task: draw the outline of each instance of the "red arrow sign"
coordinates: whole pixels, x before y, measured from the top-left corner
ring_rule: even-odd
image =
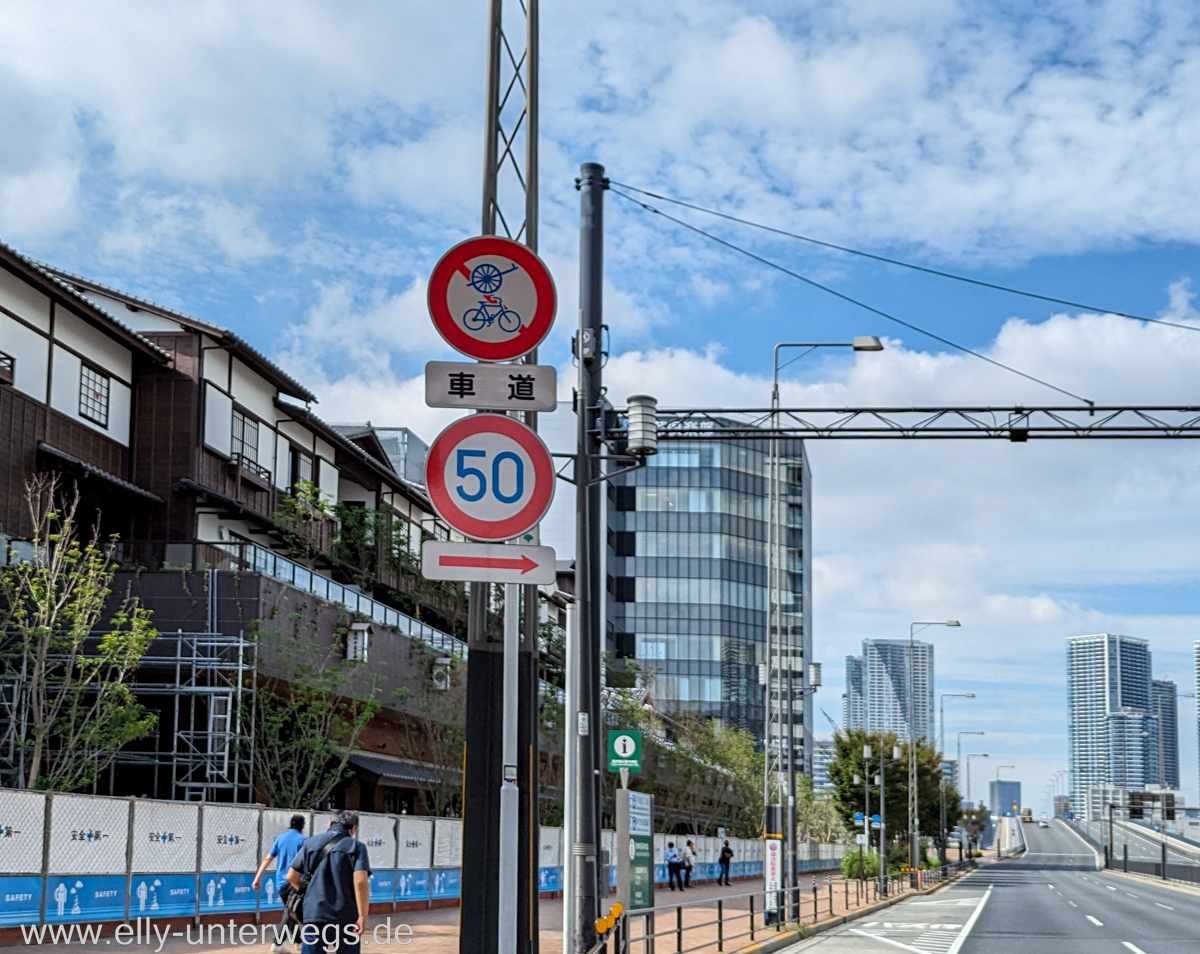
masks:
[[[468,543],[447,541],[427,541],[422,544],[421,557],[423,576],[432,580],[467,581],[510,583],[553,584],[556,580],[556,553],[551,547],[525,545]]]
[[[462,567],[501,570],[519,570],[522,575],[538,568],[539,564],[524,554],[518,559],[512,559],[485,557],[455,556],[442,554],[438,558],[438,565],[449,567]]]

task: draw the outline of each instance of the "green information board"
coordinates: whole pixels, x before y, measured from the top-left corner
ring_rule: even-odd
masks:
[[[617,852],[613,862],[617,867],[618,900],[630,911],[654,907],[653,798],[650,794],[619,789],[616,793],[617,817]]]
[[[638,730],[608,730],[608,771],[616,771],[626,769],[639,774],[642,770],[642,733]]]

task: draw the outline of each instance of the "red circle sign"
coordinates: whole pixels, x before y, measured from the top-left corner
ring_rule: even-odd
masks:
[[[520,357],[539,345],[551,328],[556,310],[556,295],[553,281],[544,263],[527,247],[504,237],[486,236],[467,240],[450,249],[435,266],[428,286],[428,307],[435,326],[444,339],[459,352],[482,361],[507,361]]]
[[[550,453],[534,431],[513,418],[495,414],[478,414],[455,422],[441,432],[430,447],[425,466],[426,487],[432,504],[441,519],[466,536],[483,541],[501,541],[519,536],[537,524],[547,512],[554,494],[555,474]]]

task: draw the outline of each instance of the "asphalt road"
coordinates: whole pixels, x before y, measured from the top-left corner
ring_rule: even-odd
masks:
[[[1087,844],[1065,824],[1055,820],[1047,830],[1028,824],[1022,828],[1029,850],[1019,858],[981,868],[952,887],[929,896],[913,899],[792,947],[789,951],[819,954],[884,954],[898,949],[921,954],[1190,954],[1200,951],[1200,896],[1097,871],[1095,855]]]

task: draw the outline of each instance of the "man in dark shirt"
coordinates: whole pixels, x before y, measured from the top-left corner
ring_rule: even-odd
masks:
[[[355,838],[359,821],[357,813],[342,810],[327,831],[309,838],[293,860],[287,881],[297,890],[306,876],[309,880],[303,902],[302,954],[322,954],[326,949],[335,948],[341,954],[359,954],[359,939],[365,929],[369,906],[369,862],[367,848]],[[336,842],[322,861],[323,849],[331,841]]]

